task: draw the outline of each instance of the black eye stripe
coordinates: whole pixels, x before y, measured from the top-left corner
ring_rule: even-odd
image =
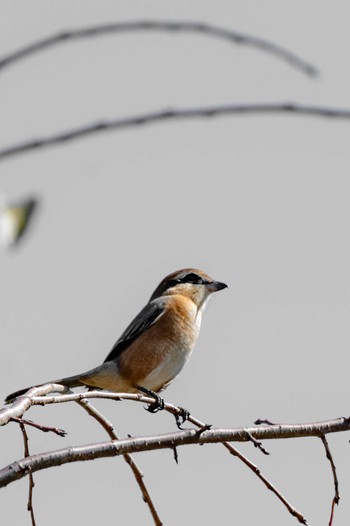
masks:
[[[204,284],[209,283],[208,281],[203,279],[202,277],[195,273],[189,273],[181,277],[171,280],[170,285],[174,284],[175,285],[181,283],[200,284]]]
[[[203,282],[202,278],[196,274],[194,273],[188,273],[184,278],[184,282],[195,283],[193,284],[201,283]]]

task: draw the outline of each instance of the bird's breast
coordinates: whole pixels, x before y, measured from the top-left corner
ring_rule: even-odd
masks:
[[[201,321],[201,314],[194,303],[188,298],[172,296],[165,305],[165,310],[158,320],[135,341],[120,357],[120,372],[131,380],[134,385],[140,385],[157,392],[177,376],[188,360],[198,337]]]

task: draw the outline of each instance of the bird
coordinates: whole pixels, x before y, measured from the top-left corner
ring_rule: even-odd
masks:
[[[228,287],[225,283],[213,280],[209,275],[199,269],[187,268],[168,274],[156,288],[145,306],[128,326],[114,345],[102,364],[84,373],[40,384],[36,386],[52,383],[60,384],[72,388],[81,386],[98,389],[127,393],[137,393],[142,392],[153,396],[155,400],[153,407],[149,407],[150,412],[156,412],[160,407],[162,399],[157,394],[167,387],[181,371],[190,357],[198,337],[201,324],[202,314],[209,298],[213,293]],[[6,397],[5,402],[9,403],[26,392],[28,388],[12,393]]]
[[[38,206],[39,201],[37,197],[22,198],[16,202],[6,203],[5,198],[1,195],[0,218],[0,244],[7,248],[16,246],[23,237],[32,221],[32,217]]]

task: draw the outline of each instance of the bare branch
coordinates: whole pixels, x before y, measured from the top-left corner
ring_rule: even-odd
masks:
[[[253,437],[252,437],[248,431],[247,432],[248,436],[250,440],[256,448],[258,448],[263,454],[268,455],[269,455],[269,452],[263,447],[262,443],[258,441]]]
[[[135,437],[76,447],[70,447],[46,453],[31,456],[30,459],[23,459],[14,463],[0,471],[0,488],[25,476],[30,468],[33,472],[67,463],[121,455],[128,453],[148,451],[159,449],[170,449],[191,444],[208,444],[229,441],[245,442],[249,441],[247,434],[247,428],[234,428],[232,429],[213,429],[207,430],[200,434],[194,429],[190,429],[159,435],[144,437]],[[349,430],[349,422],[344,430],[344,419],[339,419],[323,423],[285,426],[281,429],[277,429],[273,426],[266,428],[248,428],[249,433],[257,438],[270,439],[315,436],[320,436],[325,428],[330,432]]]
[[[49,384],[29,389],[25,395],[19,397],[11,404],[0,410],[0,425],[5,425],[11,421],[17,421],[27,423],[45,431],[56,429],[41,426],[30,421],[24,421],[20,417],[33,405],[45,405],[50,402],[50,398],[43,395],[53,392],[60,392],[64,393],[69,392],[68,388],[58,384]],[[118,436],[115,432],[111,423],[96,409],[85,399],[90,398],[88,393],[66,394],[68,398],[64,401],[75,401],[81,405],[84,409],[100,423],[108,433],[112,440],[118,440]],[[143,498],[149,508],[156,526],[161,526],[162,523],[155,508],[151,497],[143,480],[143,475],[130,453],[125,453],[124,458],[131,468],[142,492]],[[106,398],[102,392],[97,392],[96,398]],[[58,401],[61,396],[51,397],[51,399]],[[115,396],[114,392],[113,398],[120,399],[119,395]],[[146,402],[152,399],[146,398]],[[37,398],[34,403],[35,395]]]
[[[114,434],[113,425],[100,413],[90,405],[86,405],[88,398],[107,398],[119,401],[127,399],[149,404],[154,402],[153,398],[150,398],[135,394],[112,393],[97,391],[96,392],[78,393],[57,396],[35,397],[33,392],[30,398],[32,404],[45,404],[75,401],[82,405],[91,415],[99,421],[110,435],[112,439],[117,439],[117,435]],[[297,511],[267,479],[261,473],[257,466],[252,463],[228,442],[223,442],[223,445],[230,453],[238,458],[258,476],[266,486],[269,489],[278,497],[292,515],[298,518],[299,522],[306,523],[305,519],[301,513]],[[212,427],[207,425],[190,415],[188,411],[170,404],[165,404],[165,410],[173,414],[179,420],[185,416],[185,419],[200,429],[196,432],[197,438],[205,431]],[[150,496],[143,482],[141,473],[138,469],[132,457],[128,453],[123,455],[131,467],[139,484],[144,497],[149,507],[155,521],[160,520],[155,509]],[[249,430],[245,429],[246,437],[249,441],[257,442],[252,436]],[[18,406],[18,411],[22,411],[22,404],[21,397],[18,404],[16,400],[12,406]],[[177,448],[173,445],[174,457],[176,462],[178,462]],[[54,384],[49,387],[55,389]],[[29,392],[23,397],[29,396]]]
[[[233,430],[207,430],[200,434],[194,428],[173,433],[156,436],[131,438],[123,439],[118,441],[106,442],[84,446],[70,447],[51,452],[34,455],[28,459],[23,459],[15,462],[0,471],[0,487],[4,487],[10,483],[23,478],[29,471],[33,472],[68,463],[122,455],[132,452],[137,452],[168,448],[173,450],[177,447],[189,444],[200,444],[221,442],[237,438],[237,433]],[[279,492],[262,475],[257,467],[227,443],[227,447],[231,453],[241,459],[266,485],[270,489],[275,492],[293,515],[302,523],[306,524],[305,518],[289,504]],[[241,428],[239,437],[241,441],[249,440],[245,429]]]
[[[336,471],[336,467],[330,450],[328,442],[325,436],[320,436],[321,439],[324,446],[326,452],[326,456],[330,463],[331,468],[333,476],[334,486],[334,492],[335,490],[334,496],[332,500],[331,511],[329,523],[329,526],[332,526],[333,522],[334,512],[335,505],[338,505],[340,498],[339,489],[339,485],[337,476]]]
[[[42,149],[108,131],[116,131],[140,126],[157,122],[219,116],[224,115],[271,114],[290,114],[317,117],[323,117],[341,119],[350,119],[350,110],[345,108],[334,108],[318,106],[305,105],[297,103],[285,103],[254,103],[217,105],[205,107],[161,110],[117,119],[103,120],[48,136],[16,143],[0,150],[0,161],[12,157],[36,150]]]
[[[153,32],[157,31],[168,32],[196,33],[225,40],[231,43],[253,47],[259,50],[273,55],[285,61],[309,76],[314,76],[318,74],[316,68],[299,57],[294,53],[285,48],[265,39],[248,35],[235,31],[199,22],[177,21],[143,20],[137,21],[111,23],[79,29],[68,30],[42,39],[25,46],[3,57],[0,61],[0,69],[4,69],[16,63],[37,53],[67,42],[81,40],[111,34],[118,34],[130,32]]]
[[[33,500],[33,489],[35,485],[32,473],[33,472],[29,471],[29,491],[28,496],[27,509],[30,514],[32,526],[36,526],[35,515],[34,517]],[[20,427],[22,432],[24,444],[24,454],[26,458],[30,457],[29,448],[29,441],[25,426],[23,422],[20,422]]]
[[[335,505],[339,503],[335,501],[337,500],[336,499],[334,496],[332,500],[331,511],[329,523],[329,526],[332,526],[333,524],[334,513]]]
[[[23,459],[8,466],[0,471],[0,488],[26,475],[28,470],[35,471],[67,463],[111,456],[129,454],[135,452],[167,448],[174,450],[181,445],[194,444],[217,443],[221,442],[228,451],[246,464],[283,503],[292,515],[296,517],[300,522],[306,524],[306,518],[291,505],[277,489],[263,476],[258,468],[228,442],[234,441],[243,442],[261,440],[316,436],[321,437],[329,433],[345,431],[350,430],[350,418],[340,418],[328,421],[305,424],[268,424],[263,426],[247,428],[221,429],[212,429],[190,415],[181,408],[165,403],[164,409],[180,418],[186,413],[186,419],[201,430],[192,429],[182,430],[181,432],[157,436],[132,438],[124,439],[106,443],[70,448],[34,456],[30,458],[30,465],[26,464],[29,459]],[[91,398],[99,398],[112,399],[117,401],[130,400],[150,404],[154,402],[153,398],[137,394],[94,391],[84,393],[66,394],[55,396],[35,396],[40,389],[46,392],[56,391],[58,386],[53,384],[39,388],[32,388],[27,394],[22,396],[9,407],[0,411],[0,423],[8,421],[8,411],[13,416],[14,412],[21,413],[32,405],[42,405],[74,401],[81,402]],[[104,424],[109,433],[113,432],[113,426],[106,420]]]
[[[225,441],[221,443],[232,455],[236,457],[244,463],[264,484],[270,491],[272,491],[288,510],[290,514],[297,518],[299,522],[303,524],[307,524],[305,517],[295,508],[291,505],[276,487],[263,475],[258,467],[254,464],[244,455],[234,447],[231,443]],[[204,425],[204,424],[188,414],[187,419],[198,427],[202,426],[202,429],[209,429],[209,427]],[[257,442],[252,436],[248,429],[245,429],[248,439],[254,443]]]
[[[67,432],[65,430],[54,427],[38,424],[32,421],[33,420],[28,420],[20,418],[13,417],[10,420],[11,422],[15,422],[21,425],[22,424],[31,426],[41,431],[46,432],[52,432],[62,437],[66,436]]]
[[[254,472],[257,476],[265,485],[268,489],[272,491],[288,510],[290,514],[297,518],[298,521],[303,524],[307,524],[306,518],[294,507],[287,500],[275,486],[261,473],[260,469],[241,453],[228,442],[223,442],[223,444],[229,452],[233,455],[237,457],[250,469]]]
[[[15,462],[0,471],[0,487],[3,487],[12,482],[22,478],[30,471],[35,472],[44,469],[72,462],[84,461],[93,459],[123,455],[127,453],[149,451],[157,449],[164,449],[177,447],[190,444],[197,444],[216,443],[224,441],[233,440],[247,441],[248,437],[245,429],[242,428],[238,430],[229,430],[221,429],[207,430],[200,434],[194,429],[189,429],[168,434],[146,437],[137,437],[127,438],[116,441],[111,441],[75,447],[69,447],[54,451],[31,456]]]
[[[15,402],[6,406],[0,410],[0,426],[5,425],[13,418],[20,418],[33,404],[31,397],[36,396],[42,396],[42,400],[46,400],[45,399],[44,395],[54,392],[60,393],[64,393],[68,392],[68,388],[62,385],[58,384],[47,384],[37,387],[30,388],[25,395],[18,397]],[[36,405],[45,405],[45,402],[39,401]]]
[[[235,437],[229,440],[246,442],[251,440],[248,434],[259,440],[304,437],[320,437],[330,433],[350,431],[350,418],[341,417],[327,421],[302,424],[276,424],[247,428],[234,428]],[[111,399],[117,401],[129,400],[149,404],[155,401],[153,398],[138,394],[124,393],[116,393],[105,391],[91,391],[71,394],[54,396],[39,396],[33,395],[31,400],[33,405],[60,403],[93,398]],[[183,414],[183,409],[168,403],[165,403],[165,410],[173,414]],[[187,420],[197,426],[202,428],[206,425],[189,414]]]
[[[283,424],[265,425],[257,427],[215,430],[215,435],[212,439],[213,442],[218,442],[226,440],[242,442],[246,442],[251,440],[248,434],[257,440],[283,439],[301,437],[320,437],[330,433],[342,432],[350,430],[350,418],[342,417],[322,422],[299,424]],[[46,405],[54,403],[63,403],[94,398],[111,399],[117,401],[127,400],[139,402],[143,404],[150,404],[154,402],[153,398],[139,394],[125,393],[117,393],[105,391],[96,391],[82,392],[71,394],[65,394],[54,396],[41,396],[42,393],[59,392],[67,392],[67,388],[58,384],[47,384],[42,386],[31,388],[25,395],[21,396],[13,403],[0,410],[0,425],[5,425],[9,421],[11,417],[21,417],[25,411],[29,409],[32,405]],[[183,414],[183,409],[165,402],[165,410],[173,414]],[[190,415],[187,420],[200,428],[206,425]],[[213,433],[214,430],[209,430],[205,433]],[[211,442],[207,437],[206,441]]]
[[[268,419],[262,419],[261,418],[257,419],[254,423],[256,425],[260,425],[264,424],[269,425],[273,425],[277,424],[273,422]]]
[[[148,506],[152,516],[155,526],[161,526],[163,524],[157,512],[152,499],[143,480],[143,475],[136,463],[131,454],[127,453],[122,456],[123,458],[130,467],[140,488],[144,501]],[[103,414],[93,407],[91,403],[86,400],[77,400],[77,403],[91,416],[101,424],[112,440],[120,440],[114,429],[113,425]]]

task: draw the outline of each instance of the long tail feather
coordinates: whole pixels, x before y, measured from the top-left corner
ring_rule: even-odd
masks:
[[[79,377],[81,380],[81,375],[77,375],[79,376],[70,377],[53,381],[45,382],[45,384],[37,384],[37,385],[18,390],[6,396],[5,401],[6,404],[13,402],[17,397],[21,396],[27,392],[27,391],[33,387],[37,387],[50,383],[54,383],[64,385],[68,387],[76,387],[80,385],[82,385],[78,380]]]

